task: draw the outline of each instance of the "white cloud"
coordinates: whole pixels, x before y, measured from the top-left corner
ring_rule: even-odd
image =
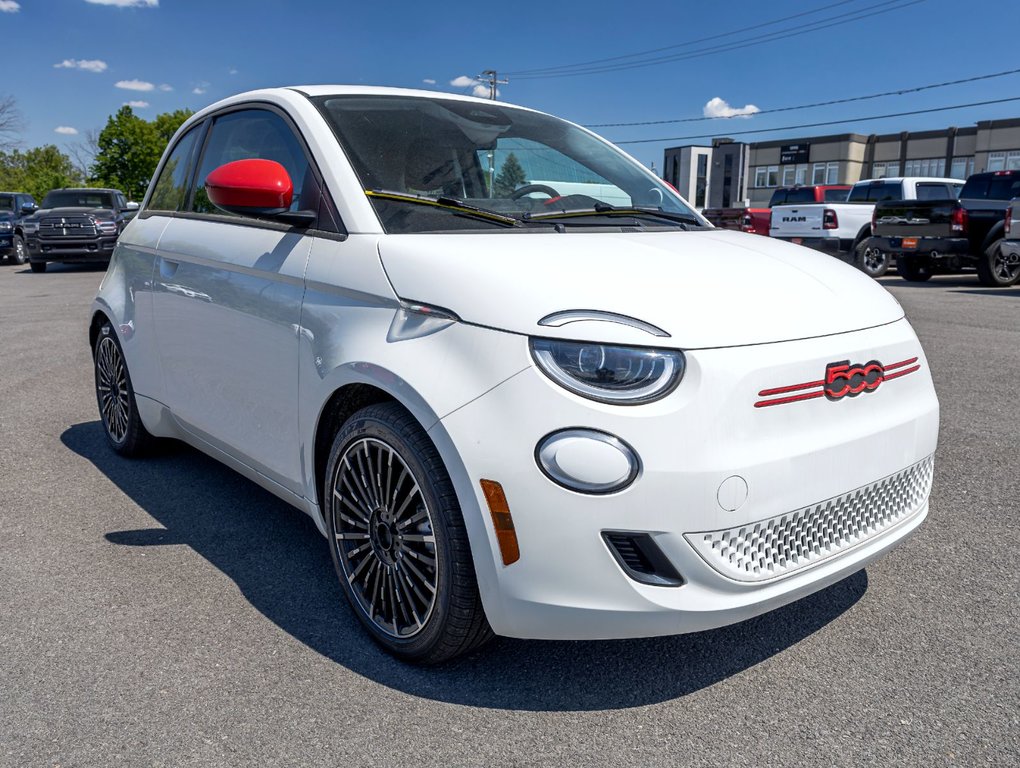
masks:
[[[122,80],[115,83],[115,87],[127,90],[142,91],[146,92],[154,90],[155,85],[152,83],[135,79],[136,80]]]
[[[489,86],[481,84],[476,84],[472,90],[472,95],[481,98],[489,98],[490,94],[490,90]],[[497,87],[496,92],[497,97],[501,94]]]
[[[434,79],[427,78],[422,80],[424,84],[435,85],[437,81]]]
[[[59,63],[52,66],[55,68],[61,68],[76,69],[96,73],[103,73],[108,67],[107,63],[101,60],[86,60],[66,59]]]
[[[450,81],[450,85],[454,87],[461,88],[477,85],[479,82],[477,79],[462,75]]]
[[[131,7],[146,8],[154,8],[159,6],[159,0],[86,0],[87,3],[108,6],[113,6],[123,8]]]
[[[229,75],[237,75],[239,71],[235,68],[231,68],[227,71]]]
[[[206,93],[207,89],[201,86],[196,86],[192,91],[193,94],[198,95],[202,95]]]
[[[73,127],[67,126],[59,126],[54,129],[55,133],[63,135],[78,135],[78,130]]]
[[[158,89],[163,92],[170,92],[175,89],[170,85],[165,83],[158,85]]]
[[[14,0],[0,0],[0,12],[9,13],[17,13],[20,9],[20,4]]]
[[[726,101],[719,97],[715,97],[705,104],[703,111],[703,116],[710,118],[726,118],[737,117],[748,118],[761,110],[753,104],[749,104],[741,108],[731,107]]]
[[[146,108],[150,106],[149,102],[142,100],[130,100],[132,101],[125,102],[123,106],[128,106],[134,108]]]

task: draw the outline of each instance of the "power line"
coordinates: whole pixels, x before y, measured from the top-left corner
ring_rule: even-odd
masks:
[[[773,128],[758,129],[738,132],[728,132],[729,136],[797,130],[808,128],[827,126],[924,114],[974,107],[1020,101],[1020,96],[1014,97],[949,106],[917,110],[865,117],[844,119]],[[649,139],[618,141],[613,141],[614,144],[622,145],[652,143],[670,141],[681,141],[713,137],[716,134],[703,134],[678,137],[668,137]]]
[[[769,109],[746,114],[647,121],[598,124],[584,124],[589,128],[626,127],[701,122],[714,120],[733,119],[792,111],[869,100],[890,96],[897,96],[950,86],[997,78],[1020,73],[1020,68],[961,79],[919,86],[863,96],[851,97],[801,105]]]
[[[811,10],[733,30],[668,46],[638,52],[630,54],[581,62],[573,64],[507,72],[506,74],[516,76],[538,74],[583,67],[634,58],[698,44],[765,27],[815,14],[839,6],[846,5],[852,2],[860,2],[860,0],[842,0]]]
[[[684,53],[649,59],[631,63],[583,69],[567,70],[544,74],[514,75],[516,80],[540,79],[598,74],[652,66],[660,64],[697,58],[753,47],[767,43],[807,34],[840,25],[848,22],[857,21],[899,10],[928,1],[929,0],[886,0],[861,9],[778,31]]]

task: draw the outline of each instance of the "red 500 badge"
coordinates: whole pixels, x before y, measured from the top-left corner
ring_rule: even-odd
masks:
[[[854,397],[862,393],[875,391],[884,383],[918,371],[921,367],[916,356],[905,360],[887,364],[872,360],[865,364],[852,363],[846,360],[827,364],[824,379],[763,389],[758,394],[762,399],[754,403],[754,408],[763,408],[800,402],[824,397],[830,401],[835,402],[847,397]]]
[[[826,398],[832,401],[836,401],[848,396],[854,397],[864,392],[873,391],[879,387],[884,379],[885,369],[880,362],[873,360],[865,364],[855,364],[847,360],[838,362],[830,363],[826,366],[824,386],[823,390]]]

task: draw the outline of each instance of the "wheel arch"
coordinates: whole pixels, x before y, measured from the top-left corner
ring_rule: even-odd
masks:
[[[94,353],[95,348],[100,329],[104,323],[110,323],[112,327],[112,322],[105,309],[94,309],[92,315],[88,330],[89,338],[89,344],[90,350]]]
[[[854,252],[861,242],[872,236],[872,230],[870,222],[862,227],[856,236],[851,247],[851,252]]]
[[[985,254],[990,247],[999,240],[1003,238],[1005,233],[1005,221],[999,221],[991,228],[985,237],[980,250],[979,256]]]

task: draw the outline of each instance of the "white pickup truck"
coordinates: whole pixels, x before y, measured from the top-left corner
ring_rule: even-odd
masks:
[[[871,235],[872,215],[877,202],[886,200],[947,199],[957,198],[964,182],[956,179],[924,177],[896,177],[861,181],[853,186],[845,203],[827,203],[779,206],[773,209],[769,236],[832,253],[849,261],[858,261],[865,256],[856,252],[866,248],[866,241]]]

